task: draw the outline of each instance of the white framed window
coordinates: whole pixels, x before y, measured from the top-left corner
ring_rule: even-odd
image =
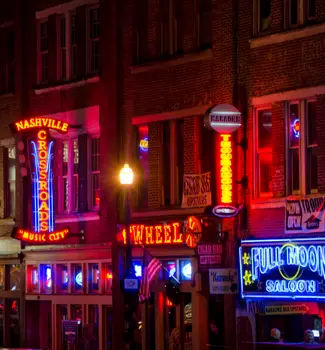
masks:
[[[93,210],[99,208],[100,202],[100,141],[99,137],[90,137],[89,158],[89,187],[90,189],[89,194],[89,198],[88,202],[89,204],[89,208]]]
[[[316,101],[313,99],[305,99],[303,100],[291,101],[287,102],[286,115],[287,163],[286,167],[287,173],[287,190],[288,194],[299,194],[301,195],[317,193],[318,189],[317,177],[318,175],[317,152],[318,143],[317,141],[316,118]]]
[[[78,186],[79,156],[78,141],[77,137],[72,139],[62,141],[62,171],[59,181],[58,179],[59,193],[59,201],[58,206],[59,212],[64,213],[72,213],[78,211],[78,201],[79,191]]]
[[[48,23],[47,19],[39,22],[39,75],[38,80],[40,83],[44,83],[48,82],[48,68],[49,70],[48,63]]]
[[[273,152],[272,143],[272,110],[270,106],[269,108],[257,109],[255,111],[254,135],[255,161],[255,197],[260,197],[260,198],[273,196],[272,187],[272,150]]]
[[[88,46],[88,60],[87,58],[88,64],[88,73],[95,73],[99,71],[100,58],[99,53],[100,24],[99,17],[99,7],[90,7],[88,10],[88,24],[87,29],[88,42],[87,40]]]

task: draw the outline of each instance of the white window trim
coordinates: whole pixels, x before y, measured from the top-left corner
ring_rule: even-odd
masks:
[[[258,155],[258,115],[260,111],[267,110],[271,110],[272,112],[272,104],[265,104],[267,105],[260,106],[256,108],[254,108],[253,113],[253,141],[254,139],[253,146],[253,167],[254,171],[253,182],[253,195],[254,199],[271,199],[273,196],[273,192],[263,194],[262,196],[259,192],[260,185],[259,187],[259,179],[260,177],[259,172],[260,168],[259,167],[259,163],[257,159]]]
[[[88,74],[96,74],[99,72],[93,71],[92,70],[91,64],[92,58],[92,41],[100,41],[100,37],[96,39],[91,39],[90,36],[90,30],[91,32],[90,23],[90,11],[93,9],[99,9],[99,5],[92,5],[94,6],[90,6],[87,8],[86,17],[86,53],[87,51],[86,58],[86,69]]]
[[[92,189],[92,175],[95,174],[99,174],[99,179],[100,177],[100,168],[99,171],[92,171],[91,167],[92,165],[92,148],[91,150],[92,144],[92,139],[94,139],[98,138],[99,140],[99,146],[100,144],[100,135],[98,134],[88,134],[87,147],[88,152],[87,156],[88,158],[87,162],[88,162],[87,166],[88,172],[88,178],[87,185],[88,189],[87,193],[88,207],[88,211],[99,211],[99,207],[95,206],[92,206],[92,194],[93,196]]]
[[[290,117],[289,113],[290,109],[290,105],[294,104],[298,104],[298,109],[300,128],[299,153],[299,191],[290,193],[290,187],[289,183],[290,179],[290,166],[288,161],[286,161],[286,193],[289,195],[297,195],[304,196],[308,195],[306,167],[308,143],[307,140],[307,104],[311,102],[317,102],[316,98],[306,98],[304,99],[298,99],[286,101],[285,106],[285,123],[286,143],[285,149],[286,159],[289,160],[289,139]],[[319,145],[313,145],[310,147],[316,147]]]

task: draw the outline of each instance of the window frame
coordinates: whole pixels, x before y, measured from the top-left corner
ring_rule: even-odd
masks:
[[[93,186],[92,188],[93,181],[92,179],[94,175],[98,175],[99,179],[98,178],[99,184],[99,192],[100,190],[100,161],[101,157],[100,146],[101,142],[100,141],[100,135],[96,134],[88,134],[87,146],[88,152],[87,151],[88,155],[87,154],[88,160],[87,164],[88,172],[88,191],[87,195],[88,203],[88,211],[98,211],[100,206],[99,202],[99,206],[95,205],[93,205]],[[98,139],[99,145],[99,170],[92,170],[92,142],[94,139]]]
[[[38,20],[37,50],[38,65],[38,69],[37,71],[38,73],[37,80],[39,84],[47,84],[48,82],[49,77],[48,76],[49,72],[48,67],[48,26],[49,22],[48,21],[48,17]],[[46,50],[42,50],[42,45],[41,40],[42,42],[41,32],[41,28],[44,23],[48,24],[47,25],[47,48]],[[47,55],[47,75],[46,79],[44,79],[43,74],[44,64],[43,60],[43,56]]]
[[[272,104],[267,104],[269,105],[264,105],[260,107],[254,107],[253,120],[254,120],[253,125],[253,152],[254,156],[253,158],[254,176],[253,178],[254,198],[271,198],[274,196],[273,191],[269,192],[260,192],[260,159],[259,154],[264,153],[271,153],[272,155],[273,149],[273,144],[269,151],[265,148],[261,153],[258,146],[259,138],[259,124],[258,126],[259,118],[259,112],[264,111],[270,110],[272,114]],[[271,165],[272,167],[272,162]]]
[[[309,119],[308,110],[308,103],[317,103],[317,99],[313,97],[309,98],[305,98],[297,100],[293,99],[285,102],[285,120],[286,142],[286,179],[287,177],[286,186],[286,191],[287,195],[302,195],[317,194],[319,189],[308,188],[307,164],[308,160],[308,149],[316,148],[320,145],[316,143],[308,145],[308,117]],[[298,148],[299,166],[299,190],[295,191],[291,189],[290,180],[291,182],[291,171],[289,162],[290,156],[289,154],[290,150],[289,141],[290,143],[290,106],[297,103],[298,107],[299,120],[300,128],[300,132]]]
[[[99,4],[95,4],[97,5],[89,6],[87,9],[86,18],[86,47],[87,53],[86,57],[87,73],[90,74],[97,74],[100,70],[100,11]],[[98,25],[98,36],[94,38],[91,37],[91,34],[92,30],[90,21],[91,15],[92,14],[90,14],[92,10],[96,10],[98,11],[98,15],[97,22],[93,24]],[[98,50],[99,50],[98,55],[98,67],[93,67],[93,43],[95,42],[99,45]]]

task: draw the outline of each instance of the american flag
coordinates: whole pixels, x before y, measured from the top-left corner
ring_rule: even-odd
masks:
[[[144,266],[144,269],[139,291],[139,302],[141,303],[145,301],[150,298],[150,284],[157,274],[162,266],[161,262],[156,258],[152,257],[149,253],[147,253],[145,249],[144,256],[144,260],[145,260],[149,261],[147,265],[148,266]]]

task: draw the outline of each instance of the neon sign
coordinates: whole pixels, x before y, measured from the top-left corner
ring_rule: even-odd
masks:
[[[148,152],[148,137],[144,137],[144,138],[140,140],[139,145],[140,150],[143,152]]]
[[[295,138],[299,138],[300,136],[300,122],[298,118],[294,120],[292,124],[292,128]]]
[[[221,134],[220,149],[220,184],[221,194],[220,203],[225,204],[233,203],[232,202],[232,153],[231,134]]]
[[[325,299],[325,239],[321,238],[303,239],[305,238],[298,238],[289,240],[277,239],[243,241],[239,250],[240,266],[241,292],[243,298],[280,298],[303,299]]]
[[[179,222],[166,223],[153,225],[139,224],[133,224],[129,226],[130,234],[131,244],[137,246],[137,245],[144,246],[167,245],[180,245],[185,244],[190,247],[195,247],[198,241],[201,237],[201,225],[199,220],[193,217],[189,217],[184,226],[183,223]],[[119,234],[121,243],[127,244],[126,229],[124,228]]]
[[[48,117],[35,117],[18,121],[13,124],[16,132],[30,132],[36,137],[29,142],[30,166],[32,189],[32,230],[26,229],[16,229],[15,233],[15,237],[19,239],[34,243],[52,243],[65,239],[69,231],[66,229],[55,231],[54,224],[54,193],[53,184],[54,142],[50,137],[48,129],[52,129],[64,133],[68,133],[68,123]]]

